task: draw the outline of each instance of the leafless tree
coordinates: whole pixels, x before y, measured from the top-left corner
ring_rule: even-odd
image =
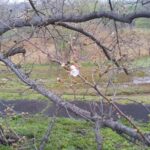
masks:
[[[15,6],[11,6],[6,16],[0,20],[0,28],[1,44],[0,61],[4,63],[17,77],[31,89],[36,91],[47,98],[54,103],[74,113],[87,120],[92,121],[95,125],[96,140],[98,145],[98,150],[102,149],[102,139],[98,133],[100,128],[104,126],[109,128],[121,135],[138,141],[150,147],[150,135],[140,130],[135,124],[133,120],[128,117],[125,113],[121,111],[113,100],[113,99],[107,97],[103,91],[99,88],[99,84],[94,78],[94,73],[91,73],[92,81],[90,81],[81,74],[77,77],[84,83],[85,87],[89,87],[93,89],[101,99],[101,111],[105,102],[108,103],[110,112],[114,108],[118,113],[118,114],[128,121],[132,128],[125,125],[114,120],[111,115],[108,117],[101,117],[105,114],[100,115],[95,112],[90,112],[92,111],[82,109],[71,103],[65,101],[51,90],[47,89],[43,86],[39,84],[29,76],[10,59],[21,53],[23,54],[23,58],[27,57],[27,54],[31,56],[28,49],[24,48],[25,42],[31,43],[35,50],[45,55],[49,61],[52,61],[63,67],[64,71],[70,71],[70,66],[78,61],[79,57],[77,56],[81,47],[82,48],[90,43],[97,45],[95,47],[100,51],[100,55],[108,60],[113,64],[111,67],[102,63],[103,70],[99,75],[100,78],[109,72],[112,76],[114,74],[113,70],[122,71],[129,76],[130,71],[126,65],[126,61],[128,57],[125,51],[124,53],[126,43],[119,33],[122,28],[126,28],[129,26],[122,27],[122,23],[128,24],[132,24],[135,19],[144,18],[150,18],[150,11],[143,7],[148,6],[149,1],[113,1],[109,0],[108,3],[106,1],[102,2],[89,0],[90,1],[74,0],[57,0],[55,1],[51,0],[35,1],[30,0],[24,4],[24,10],[20,8],[19,15],[13,10]],[[47,49],[40,47],[40,45],[33,43],[30,39],[33,37],[41,37],[45,41],[50,38],[55,44],[56,52],[54,53]],[[107,36],[102,37],[98,36],[104,32],[98,29],[107,29],[108,33]],[[6,43],[10,40],[14,41],[8,47]],[[108,81],[108,86],[113,84],[110,77]],[[128,5],[129,5],[136,9],[128,10]],[[9,37],[7,33],[13,33],[13,37]],[[59,46],[62,41],[65,46],[59,47]],[[3,41],[7,35],[9,40]],[[83,43],[84,40],[88,40],[91,42]],[[130,42],[135,44],[139,41],[131,41]],[[101,67],[99,64],[96,64],[100,70]],[[66,52],[63,56],[64,50]]]

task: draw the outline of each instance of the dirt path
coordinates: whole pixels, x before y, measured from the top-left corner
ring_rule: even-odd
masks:
[[[48,107],[48,103],[45,101],[39,101],[19,100],[13,101],[0,101],[0,112],[4,114],[4,108],[5,110],[7,106],[13,106],[15,111],[18,113],[24,112],[28,112],[30,114],[34,114],[39,113],[46,108],[47,108],[44,112],[45,115],[52,116],[56,109],[56,107],[54,104],[50,104]],[[147,105],[144,107],[139,104],[130,104],[124,105],[118,104],[118,106],[124,113],[138,121],[143,121],[145,122],[150,120],[149,116],[148,116],[150,113],[150,105]],[[93,106],[95,107],[95,112],[98,112],[96,113],[101,114],[100,103],[87,102],[79,101],[75,101],[71,103],[73,103],[80,107],[90,111],[94,111]],[[78,118],[78,117],[71,113],[67,114],[69,113],[64,109],[62,107],[59,111],[58,116],[61,117],[73,117]],[[108,113],[108,106],[104,106],[104,112],[107,113]],[[116,116],[116,111],[112,111],[112,112],[115,118]]]

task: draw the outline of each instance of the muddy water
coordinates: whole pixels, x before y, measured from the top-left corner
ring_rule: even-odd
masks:
[[[43,101],[33,101],[25,100],[7,101],[2,101],[1,99],[0,104],[0,112],[4,114],[4,108],[5,110],[7,106],[13,106],[15,111],[18,113],[24,112],[28,112],[30,114],[34,114],[39,113],[47,106],[48,106],[47,108],[44,112],[45,115],[52,116],[54,113],[56,109],[56,106],[53,104],[48,105],[47,102]],[[118,106],[124,113],[138,121],[145,121],[143,122],[149,121],[150,107],[150,105],[148,105],[144,107],[139,104],[132,104],[122,105],[118,104]],[[101,114],[100,103],[87,102],[79,101],[73,101],[75,102],[71,102],[82,108],[88,110],[92,112],[94,111],[99,114]],[[58,116],[61,117],[72,117],[77,118],[79,117],[74,115],[76,114],[70,113],[68,115],[68,113],[65,109],[61,108],[59,110]],[[104,113],[108,114],[108,110],[109,110],[107,105],[105,105],[103,109],[104,111]],[[116,118],[116,112],[114,109],[112,112],[114,117]]]

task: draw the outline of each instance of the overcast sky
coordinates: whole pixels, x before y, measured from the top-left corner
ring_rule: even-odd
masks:
[[[15,2],[17,3],[26,1],[27,2],[29,0],[9,0],[9,2],[12,2],[10,3]]]
[[[13,2],[17,3],[22,2],[28,2],[28,0],[10,0],[8,1],[12,3]],[[134,0],[125,0],[128,1],[136,1]],[[103,1],[107,1],[105,0],[100,0]],[[115,1],[117,0],[113,0]],[[2,0],[0,0],[0,1],[1,1]]]

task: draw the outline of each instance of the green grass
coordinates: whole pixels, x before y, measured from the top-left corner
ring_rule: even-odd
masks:
[[[2,93],[1,91],[0,96],[0,100],[46,100],[48,99],[43,96],[34,92],[30,93],[28,92],[23,93],[25,94],[20,94],[16,92],[10,93],[11,92],[6,92]]]
[[[119,100],[116,100],[117,103],[122,104],[137,103],[138,104],[139,103],[146,104],[150,104],[150,96],[148,95],[142,95],[138,94],[140,95],[132,95],[124,96],[120,96]]]
[[[150,29],[150,19],[146,18],[139,18],[141,19],[137,19],[135,22],[135,24],[137,28],[141,28]]]
[[[32,69],[32,73],[31,73],[30,77],[35,80],[40,84],[46,86],[46,88],[52,90],[56,93],[61,94],[64,99],[69,100],[74,100],[74,91],[70,86],[72,83],[74,81],[62,67],[58,67],[56,64],[52,63],[53,64],[33,64],[35,65],[29,64],[23,65],[23,69],[27,70],[25,71],[30,71],[30,69]],[[0,75],[0,99],[12,100],[13,99],[32,99],[30,100],[47,99],[30,89],[18,79],[15,75],[10,72],[6,71],[8,72],[2,73]],[[92,89],[87,86],[84,85],[78,77],[75,81],[77,81],[77,84],[73,84],[73,87],[77,96],[75,98],[79,100],[97,100],[100,98],[96,96],[96,92]],[[141,94],[145,94],[150,93],[150,86],[148,85],[138,85],[132,86],[132,85],[127,87],[119,86],[117,89],[117,95],[126,95]],[[135,76],[143,77],[147,74],[145,72],[140,70],[141,71],[134,72],[130,75],[132,76],[127,76],[123,73],[118,74],[113,78],[113,82],[119,84],[117,83],[123,84],[121,83],[132,81],[132,77]],[[94,67],[96,66],[91,62],[81,62],[81,69],[80,67],[81,72],[88,80],[92,81],[92,78],[91,73]],[[150,58],[148,57],[137,58],[133,63],[134,67],[146,67],[150,66]],[[109,77],[106,74],[103,78],[98,81],[98,83],[100,83],[100,89],[104,94],[105,92],[106,86],[101,85],[102,84],[101,83],[105,83]],[[113,90],[112,88],[109,88],[107,92],[108,96],[112,95],[114,91]],[[64,81],[61,83],[57,82],[57,77],[59,77]],[[6,70],[5,66],[0,65],[0,70]],[[96,80],[100,79],[98,78],[100,77],[96,76]],[[6,83],[5,79],[9,79]]]
[[[133,66],[136,67],[150,67],[150,57],[146,56],[144,57],[142,57],[137,59],[133,62]]]
[[[148,95],[142,95],[138,94],[140,95],[126,95],[128,96],[124,95],[117,96],[114,98],[116,98],[115,102],[119,104],[123,104],[136,103],[150,104],[150,96]],[[100,101],[101,98],[97,96],[92,96],[88,95],[83,97],[82,95],[76,95],[76,97],[73,96],[75,95],[63,95],[63,98],[66,100],[71,101],[78,100],[87,102],[96,101],[94,102],[99,101]],[[112,96],[107,96],[108,98],[112,98]]]
[[[44,150],[95,150],[96,146],[93,128],[91,123],[82,120],[78,120],[61,118],[57,118],[56,123],[52,132],[50,139]],[[30,139],[34,137],[36,142],[36,146],[38,146],[39,142],[46,130],[50,118],[42,116],[37,115],[37,116],[22,118],[24,117],[18,116],[7,119],[7,123],[10,124],[12,129],[16,131],[19,135],[26,136],[27,140],[23,143],[17,145],[24,146],[28,143]],[[130,143],[110,129],[106,128],[101,129],[101,134],[103,137],[103,150],[141,150],[144,148],[141,146],[137,146]],[[150,124],[150,123],[146,123],[148,124],[139,124],[142,129],[146,132],[149,130]],[[0,148],[2,150],[11,150],[11,145],[10,147],[6,147],[1,145]],[[0,119],[0,124],[5,128],[6,128],[4,119]],[[31,150],[31,147],[28,149]]]

